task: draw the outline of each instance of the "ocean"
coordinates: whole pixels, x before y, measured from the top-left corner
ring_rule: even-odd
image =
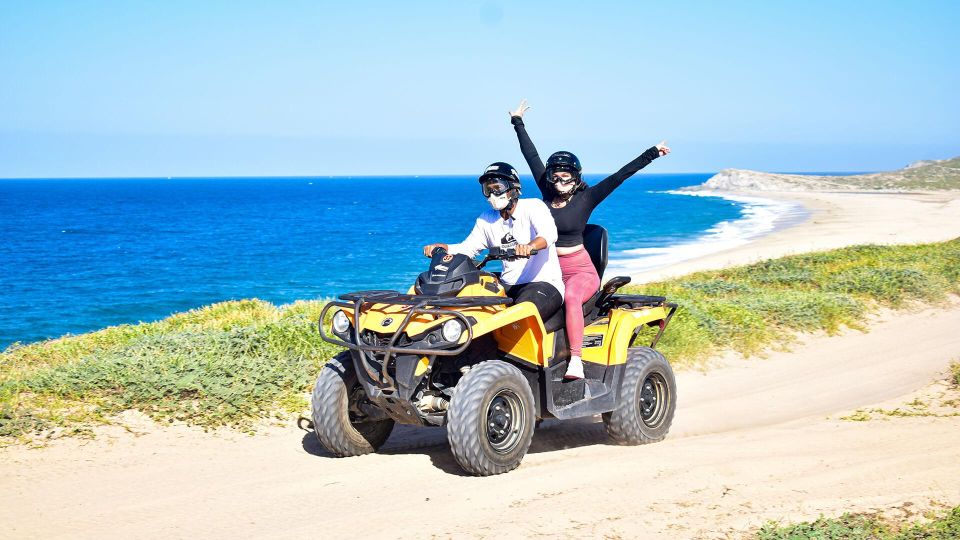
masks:
[[[406,289],[427,264],[420,251],[424,243],[460,241],[469,231],[477,214],[487,207],[474,176],[417,176],[409,177],[347,177],[0,180],[0,348],[119,324],[158,320],[174,313],[230,299],[258,298],[279,304],[332,297],[340,293],[367,288]],[[727,198],[678,192],[677,188],[704,183],[712,174],[640,174],[620,186],[594,213],[591,221],[609,229],[611,262],[605,276],[645,270],[741,244],[770,231],[801,213],[797,206],[754,198]],[[524,196],[539,196],[530,178],[526,177]],[[589,183],[601,177],[586,176]]]

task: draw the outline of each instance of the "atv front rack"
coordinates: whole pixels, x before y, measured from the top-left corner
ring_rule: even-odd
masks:
[[[513,300],[507,297],[489,296],[446,297],[440,296],[403,294],[396,291],[386,290],[371,290],[342,294],[339,298],[345,301],[356,302],[407,305],[427,305],[437,307],[466,307],[504,305],[512,304]]]
[[[396,392],[396,380],[388,374],[388,367],[391,357],[397,353],[427,355],[454,356],[462,353],[469,347],[473,339],[473,329],[470,320],[460,312],[441,308],[462,307],[479,307],[511,304],[513,299],[505,297],[482,296],[462,297],[447,297],[403,294],[396,291],[384,290],[371,290],[344,294],[339,297],[341,301],[330,302],[322,309],[318,322],[318,329],[322,339],[330,343],[358,351],[362,366],[372,381],[377,383],[384,392]],[[461,322],[468,336],[463,344],[451,349],[436,347],[415,347],[398,345],[398,340],[413,317],[418,314],[424,314],[438,316],[453,316]],[[373,304],[404,305],[411,306],[400,325],[385,345],[365,343],[361,336],[359,324],[361,312],[364,306]],[[325,330],[323,322],[328,311],[335,307],[352,310],[354,317],[351,327],[353,343],[328,334]],[[376,368],[378,361],[374,355],[378,353],[383,354],[379,374]]]

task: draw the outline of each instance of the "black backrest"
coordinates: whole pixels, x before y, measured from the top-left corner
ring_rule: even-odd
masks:
[[[597,271],[598,275],[602,277],[608,261],[608,234],[605,228],[601,226],[593,224],[587,224],[584,229],[583,236],[584,245]]]

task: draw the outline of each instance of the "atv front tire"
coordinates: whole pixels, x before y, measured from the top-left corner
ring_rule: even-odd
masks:
[[[518,467],[531,443],[535,424],[534,397],[529,384],[517,367],[500,360],[488,360],[475,365],[458,383],[447,413],[447,436],[453,455],[460,466],[468,473],[480,476],[486,476],[504,473]]]
[[[344,351],[328,361],[320,371],[312,396],[312,418],[316,435],[320,443],[336,457],[358,456],[373,452],[385,443],[395,425],[393,419],[367,420],[357,407],[357,402],[365,396],[359,383],[349,351]]]
[[[628,349],[625,370],[616,407],[613,411],[602,415],[607,432],[616,443],[627,445],[645,444],[661,441],[666,437],[673,419],[676,406],[676,382],[671,366],[661,353],[649,347],[634,347]]]

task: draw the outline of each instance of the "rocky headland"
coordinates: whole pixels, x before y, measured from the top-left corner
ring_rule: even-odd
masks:
[[[690,190],[753,191],[866,191],[889,192],[960,190],[960,156],[951,159],[934,161],[928,160],[915,162],[900,170],[874,173],[843,176],[829,176],[771,173],[739,169],[725,169],[712,177],[702,185],[685,188]]]

